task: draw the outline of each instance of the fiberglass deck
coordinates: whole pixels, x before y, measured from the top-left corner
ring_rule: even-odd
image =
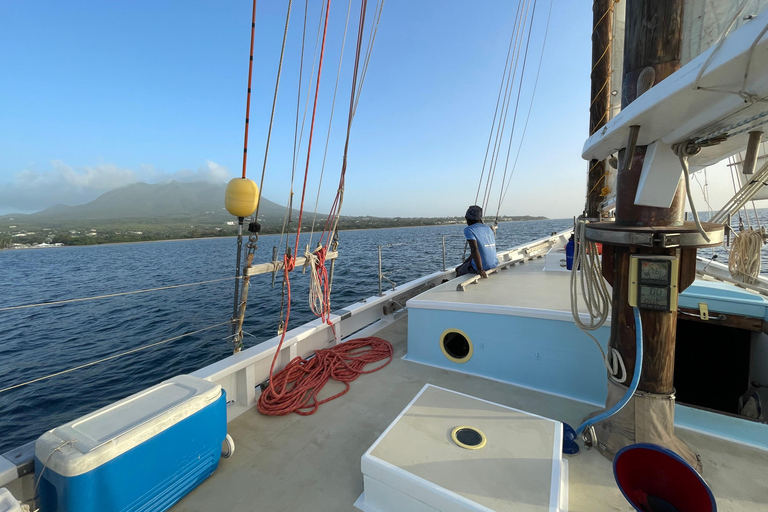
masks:
[[[176,505],[172,510],[185,512],[219,510],[240,511],[266,510],[275,511],[354,511],[353,503],[364,489],[359,460],[364,453],[427,382],[432,384],[547,417],[575,424],[595,408],[583,403],[485,379],[421,365],[401,359],[406,350],[407,319],[403,318],[377,334],[394,344],[395,356],[391,364],[379,372],[363,376],[353,383],[349,394],[322,406],[314,416],[264,417],[253,408],[228,424],[237,445],[233,458],[221,460],[216,473]],[[683,430],[679,435],[702,456],[704,477],[713,488],[721,512],[768,510],[768,496],[765,492],[764,473],[768,463],[768,452]],[[570,457],[569,511],[573,512],[632,511],[613,482],[612,464],[593,449]],[[339,385],[329,385],[323,395],[334,393]]]

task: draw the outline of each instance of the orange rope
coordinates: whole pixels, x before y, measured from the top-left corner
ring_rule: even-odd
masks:
[[[303,415],[313,414],[321,404],[345,394],[349,389],[349,383],[361,374],[370,373],[384,367],[391,361],[393,352],[391,344],[379,338],[366,338],[348,341],[330,349],[318,350],[313,358],[306,360],[296,358],[277,374],[273,372],[287,333],[291,307],[291,291],[289,274],[295,267],[295,255],[298,251],[313,131],[328,22],[330,0],[327,0],[326,10],[314,102],[310,128],[303,189],[298,222],[294,255],[284,254],[284,280],[287,292],[287,304],[284,328],[270,367],[268,387],[259,398],[258,409],[261,413],[269,415],[284,415],[294,411]],[[367,1],[361,0],[360,27],[356,55],[347,132],[339,190],[326,223],[326,232],[329,225],[328,221],[340,206],[346,168],[350,129],[353,113],[355,89]],[[330,318],[329,284],[325,260],[330,240],[329,232],[328,245],[315,252],[318,258],[317,273],[323,289],[323,309],[318,316],[333,329]],[[331,378],[345,383],[346,390],[319,402],[316,397],[324,385]],[[364,366],[389,358],[385,364],[373,370],[365,371]],[[369,350],[363,350],[366,345],[372,346]]]
[[[388,365],[393,358],[393,347],[388,341],[376,337],[368,337],[348,341],[328,349],[317,350],[312,358],[304,359],[296,357],[286,367],[271,378],[268,386],[259,398],[257,406],[262,414],[275,416],[286,415],[292,412],[302,415],[310,415],[316,412],[321,405],[345,394],[349,391],[351,382],[357,379],[360,375],[375,372]],[[318,395],[326,383],[331,379],[344,383],[345,389],[328,398],[318,400]],[[373,369],[364,370],[368,364],[379,362],[386,359],[385,363]]]

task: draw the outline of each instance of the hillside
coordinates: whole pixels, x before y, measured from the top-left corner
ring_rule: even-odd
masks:
[[[192,183],[171,182],[155,184],[138,183],[107,192],[90,202],[83,205],[73,206],[57,205],[42,211],[29,215],[29,219],[62,220],[102,220],[126,218],[186,218],[193,216],[219,214],[231,218],[223,207],[226,184],[214,184],[202,182]],[[259,215],[282,218],[285,208],[263,197]]]
[[[226,184],[170,182],[159,184],[139,183],[113,190],[86,204],[75,206],[57,205],[34,214],[15,214],[0,216],[0,248],[43,243],[60,243],[66,245],[77,245],[236,235],[236,220],[223,207]],[[461,217],[439,218],[390,218],[341,216],[339,229],[360,229],[462,223]],[[286,208],[263,197],[258,215],[263,234],[279,233],[282,228]],[[309,229],[313,215],[306,211],[302,229]],[[504,217],[499,220],[537,220],[545,217]],[[325,223],[325,215],[317,215],[317,223]],[[292,217],[294,221],[293,232],[298,213],[294,208]]]

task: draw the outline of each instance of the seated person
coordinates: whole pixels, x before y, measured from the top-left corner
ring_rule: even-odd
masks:
[[[471,250],[470,257],[466,260],[460,266],[456,268],[457,277],[470,273],[474,274],[478,274],[483,278],[487,278],[486,271],[495,268],[498,264],[494,232],[491,228],[482,222],[482,207],[475,205],[469,207],[465,215],[467,226],[464,230],[464,234]]]

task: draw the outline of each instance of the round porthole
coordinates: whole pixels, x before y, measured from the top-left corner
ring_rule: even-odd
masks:
[[[440,341],[440,346],[443,353],[449,360],[458,363],[465,363],[472,357],[473,351],[473,346],[471,341],[465,333],[456,329],[447,329],[442,335]]]
[[[452,440],[460,447],[468,449],[479,449],[484,447],[486,443],[486,437],[481,431],[473,427],[465,426],[461,426],[454,428],[451,434]]]

